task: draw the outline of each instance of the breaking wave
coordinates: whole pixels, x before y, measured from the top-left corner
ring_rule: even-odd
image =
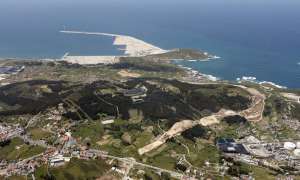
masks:
[[[259,84],[269,84],[277,88],[283,89],[287,89],[287,87],[279,85],[273,82],[267,81],[258,81],[256,77],[250,76],[244,76],[240,78],[236,78],[236,81],[240,83],[241,82],[246,81]]]

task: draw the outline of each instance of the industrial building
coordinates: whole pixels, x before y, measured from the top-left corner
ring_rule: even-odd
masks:
[[[216,143],[219,150],[225,153],[231,153],[246,154],[248,155],[249,153],[243,145],[243,144],[236,143],[234,139],[228,138],[229,139],[225,138],[221,138],[217,140],[217,143]]]

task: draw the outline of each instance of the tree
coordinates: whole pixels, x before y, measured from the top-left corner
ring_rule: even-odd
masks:
[[[162,172],[161,175],[162,180],[170,180],[171,178],[170,174],[166,172]]]

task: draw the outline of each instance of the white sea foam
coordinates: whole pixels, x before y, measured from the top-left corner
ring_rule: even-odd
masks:
[[[282,86],[274,83],[272,82],[266,81],[262,81],[258,83],[261,84],[269,84],[275,87],[282,89],[287,89],[287,87],[286,86]]]
[[[216,56],[209,56],[211,57],[207,58],[209,60],[216,59],[220,59],[222,57]]]
[[[241,78],[236,78],[236,81],[240,83],[240,82],[245,81],[246,81],[259,84],[269,84],[275,87],[282,89],[286,89],[287,87],[276,84],[274,82],[266,81],[258,81],[256,77],[250,76],[244,76]]]
[[[219,78],[212,75],[206,74],[200,74],[203,76],[207,78],[212,81],[218,81],[219,79]]]
[[[256,81],[256,77],[248,76],[244,76],[243,75],[242,80],[249,81]]]
[[[186,69],[194,75],[200,75],[212,81],[217,81],[221,79],[212,75],[200,73],[200,72],[189,67],[188,67],[181,65],[180,66],[180,67]]]

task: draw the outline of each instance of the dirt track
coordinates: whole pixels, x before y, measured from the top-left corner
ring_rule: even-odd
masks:
[[[136,78],[137,78],[141,76],[141,74],[130,72],[126,70],[122,70],[118,72],[118,76],[119,75],[123,77]]]
[[[176,136],[181,134],[183,132],[199,124],[203,126],[209,126],[214,124],[218,124],[220,116],[216,115],[210,115],[212,116],[208,116],[195,121],[191,120],[183,120],[174,124],[169,130],[160,136],[152,143],[144,147],[139,149],[138,152],[141,156],[142,155],[155,149],[162,145],[169,139]]]
[[[245,118],[249,121],[258,121],[262,120],[263,116],[263,114],[265,103],[265,99],[266,99],[265,95],[261,93],[257,90],[253,88],[247,88],[244,90],[247,90],[252,96],[252,102],[251,106],[247,109],[239,113],[239,115]]]
[[[191,120],[184,120],[176,123],[166,132],[157,138],[152,143],[145,146],[139,149],[138,152],[141,156],[142,155],[155,149],[162,145],[169,139],[181,134],[183,132],[199,124],[199,125],[206,126],[210,126],[216,124],[217,124],[225,117],[230,116],[239,115],[245,118],[250,121],[258,121],[262,120],[265,103],[265,95],[261,93],[257,90],[253,88],[248,88],[244,86],[234,85],[243,89],[250,93],[252,96],[252,103],[250,107],[244,111],[238,112],[222,109],[217,113],[214,114],[210,116],[205,117],[195,121]]]

